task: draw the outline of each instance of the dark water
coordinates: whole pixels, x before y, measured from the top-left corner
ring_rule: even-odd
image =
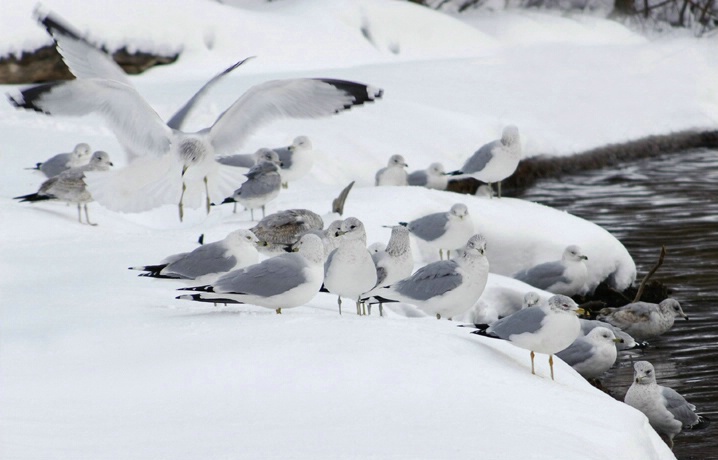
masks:
[[[632,360],[648,360],[654,364],[659,383],[672,387],[697,407],[699,413],[707,415],[714,422],[705,430],[684,432],[674,438],[674,452],[679,459],[718,459],[718,165],[718,151],[697,150],[626,164],[622,167],[592,171],[540,182],[523,193],[520,197],[567,211],[604,227],[624,244],[637,264],[639,282],[657,261],[661,245],[665,245],[667,252],[664,262],[652,279],[665,283],[691,320],[677,319],[672,329],[665,334],[650,341],[651,346],[641,353],[633,356],[620,355],[616,365],[601,381],[615,397],[622,400],[632,380]]]

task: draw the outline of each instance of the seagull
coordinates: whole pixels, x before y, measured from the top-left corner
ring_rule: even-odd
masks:
[[[554,295],[549,299],[547,304],[524,309],[498,320],[487,328],[471,332],[484,336],[504,339],[519,347],[530,350],[532,374],[535,374],[534,362],[535,352],[549,354],[549,362],[552,380],[554,380],[553,363],[553,354],[569,347],[580,334],[580,323],[576,314],[582,312],[574,301],[569,297],[562,295]]]
[[[89,162],[91,155],[91,151],[90,146],[86,143],[79,143],[74,148],[72,152],[68,153],[61,153],[54,156],[43,162],[37,163],[35,168],[27,168],[41,171],[48,179],[56,176],[62,172],[70,169],[85,165]]]
[[[580,318],[581,328],[581,335],[587,335],[594,329],[600,327],[604,327],[612,331],[619,340],[616,344],[617,351],[622,351],[645,348],[648,344],[647,342],[638,343],[635,339],[620,328],[603,321]]]
[[[617,358],[617,350],[616,345],[622,340],[616,337],[611,329],[604,327],[596,327],[590,331],[587,335],[579,335],[569,347],[556,353],[556,356],[561,359],[572,367],[587,380],[596,379],[602,375],[612,367]]]
[[[387,166],[377,171],[375,178],[375,186],[403,186],[408,185],[408,175],[405,168],[408,166],[405,161],[404,157],[401,155],[392,155],[389,160]]]
[[[298,136],[293,140],[292,144],[287,147],[281,147],[272,149],[278,154],[282,166],[280,172],[283,180],[282,187],[287,188],[289,182],[293,181],[305,176],[310,170],[313,165],[314,159],[312,144],[307,136]]]
[[[568,296],[585,293],[588,274],[585,262],[589,258],[584,255],[579,246],[571,245],[564,250],[561,260],[543,263],[517,273],[512,277],[537,288],[556,294],[562,294]]]
[[[489,270],[489,263],[486,257],[486,239],[481,235],[477,234],[469,238],[460,257],[450,260],[433,262],[419,269],[412,275],[390,285],[372,290],[373,297],[379,302],[395,301],[412,304],[425,313],[435,315],[437,319],[445,318],[450,319],[465,312],[475,304],[485,289]]]
[[[108,154],[103,151],[97,151],[92,155],[89,164],[67,170],[49,179],[42,183],[37,193],[14,197],[22,202],[33,202],[57,199],[69,203],[76,203],[78,210],[78,220],[82,224],[81,213],[81,207],[84,207],[85,214],[87,223],[92,226],[98,225],[89,221],[89,216],[86,204],[94,200],[92,196],[88,191],[85,182],[85,173],[93,171],[107,171],[112,165]]]
[[[490,196],[493,196],[492,183],[498,183],[498,197],[501,198],[501,181],[512,175],[515,171],[521,158],[521,148],[518,128],[512,125],[504,127],[501,139],[493,141],[482,146],[468,159],[460,170],[451,173],[451,175],[462,175],[474,178],[489,185]]]
[[[251,216],[251,220],[254,221],[253,214],[253,209],[262,207],[262,217],[265,218],[265,205],[276,198],[280,192],[281,182],[281,178],[278,165],[270,161],[262,161],[250,169],[246,174],[247,180],[237,189],[233,192],[231,196],[224,199],[222,203],[235,203],[234,213],[236,211],[236,203],[242,204],[245,208],[250,210]]]
[[[306,304],[318,293],[322,283],[324,271],[323,266],[323,249],[321,241],[316,235],[306,234],[296,245],[295,252],[279,255],[241,269],[233,270],[223,275],[213,283],[208,285],[179,289],[186,291],[194,291],[199,293],[178,296],[177,299],[192,300],[201,302],[251,304],[273,309],[280,315],[282,308],[291,308]]]
[[[134,267],[130,267],[131,270],[140,270],[146,272],[137,275],[156,278],[193,280],[210,275],[216,275],[258,263],[258,255],[257,246],[261,242],[250,230],[240,229],[230,233],[222,240],[213,243],[203,244],[191,252],[172,255],[159,264]]]
[[[684,397],[669,387],[662,386],[657,384],[653,365],[647,361],[639,361],[634,363],[634,381],[625,396],[624,402],[645,414],[650,424],[666,443],[673,450],[673,438],[684,429],[690,429],[704,423],[704,419],[695,413],[696,407],[692,404],[688,403]]]
[[[468,208],[463,203],[458,203],[453,205],[448,212],[435,213],[424,216],[407,223],[401,221],[399,224],[407,227],[411,234],[431,248],[439,250],[440,259],[443,259],[443,249],[447,249],[447,260],[450,256],[450,250],[461,247],[474,233],[474,225],[468,213]]]
[[[381,242],[375,242],[370,245],[367,248],[370,253],[374,258],[374,255],[380,252],[384,252],[385,251],[387,246],[385,243]]]
[[[689,320],[688,316],[684,313],[679,302],[672,298],[667,298],[658,304],[646,302],[637,302],[628,304],[619,308],[605,308],[599,311],[597,319],[611,324],[622,329],[636,339],[643,340],[658,336],[666,332],[673,326],[675,318],[679,316]]]
[[[408,175],[408,185],[413,186],[421,186],[432,189],[442,190],[446,190],[448,183],[448,177],[442,164],[437,162],[430,165],[427,169],[415,171]]]
[[[274,252],[278,251],[274,248],[279,248],[279,252],[284,252],[284,248],[297,242],[305,233],[316,230],[317,231],[322,231],[324,224],[322,217],[312,211],[305,209],[290,209],[277,212],[266,216],[250,229],[258,238],[268,243],[267,250]]]
[[[383,286],[390,285],[411,275],[414,264],[411,248],[408,229],[400,225],[391,227],[391,236],[385,248],[379,251],[372,253],[371,248],[368,248],[376,268],[377,278],[375,289]],[[379,302],[380,316],[383,316],[383,304]],[[367,297],[371,296],[374,289],[362,295]],[[371,304],[368,305],[368,314],[371,315]]]
[[[178,204],[180,221],[184,214],[184,204],[197,209],[205,193],[208,213],[210,203],[225,197],[236,188],[238,180],[237,172],[221,166],[214,158],[218,155],[226,155],[236,151],[253,131],[274,120],[284,118],[314,118],[325,117],[380,98],[383,92],[363,84],[337,79],[304,78],[269,81],[252,87],[223,113],[212,126],[193,133],[180,130],[174,117],[166,124],[132,86],[122,71],[106,72],[106,67],[117,66],[105,54],[90,45],[94,53],[87,52],[88,44],[81,39],[59,34],[54,35],[64,59],[78,79],[33,86],[8,97],[17,108],[31,109],[50,115],[81,116],[94,113],[102,116],[125,149],[134,157],[142,156],[112,176],[113,180],[96,180],[88,176],[88,187],[97,201],[110,209],[126,212],[140,212],[165,204]],[[196,102],[195,97],[177,114],[182,120]],[[246,59],[230,67],[223,74],[244,63]],[[69,51],[76,51],[85,61]]]
[[[217,161],[224,165],[245,168],[249,169],[262,161],[269,161],[281,165],[278,154],[274,150],[266,148],[261,148],[252,154],[238,154],[218,157]]]
[[[324,286],[329,292],[338,296],[339,313],[341,314],[341,297],[347,297],[356,301],[357,315],[361,315],[361,295],[374,287],[377,281],[377,272],[371,256],[366,247],[366,232],[363,224],[358,218],[350,217],[342,222],[340,230],[335,235],[342,237],[338,247],[330,253],[325,262]]]

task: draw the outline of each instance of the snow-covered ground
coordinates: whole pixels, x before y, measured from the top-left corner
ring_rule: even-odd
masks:
[[[506,343],[479,338],[450,322],[392,312],[385,318],[336,314],[336,297],[318,294],[307,306],[285,311],[282,316],[255,306],[215,307],[174,300],[179,282],[139,278],[126,267],[157,262],[167,255],[193,249],[200,233],[213,242],[238,227],[252,227],[247,213],[232,215],[230,207],[190,212],[182,225],[171,206],[140,214],[118,214],[90,204],[95,227],[77,224],[75,206],[17,203],[10,197],[35,192],[44,177],[24,169],[82,141],[110,153],[117,169],[127,162],[113,135],[97,117],[53,118],[0,105],[0,210],[3,241],[0,252],[0,453],[1,459],[76,458],[635,458],[674,458],[640,413],[593,389],[565,364],[557,363],[557,382],[550,381],[545,355],[537,357],[538,376],[531,376],[528,352]],[[269,212],[298,206],[327,214],[332,199],[349,181],[356,180],[345,211],[364,220],[370,242],[388,240],[388,225],[466,202],[477,229],[487,237],[492,271],[509,275],[526,264],[557,259],[567,244],[579,244],[588,256],[593,282],[612,273],[617,283],[630,284],[636,269],[622,245],[600,228],[562,213],[512,199],[494,200],[421,189],[372,187],[374,174],[393,153],[401,153],[414,170],[441,160],[448,170],[456,169],[481,144],[498,137],[506,123],[519,126],[525,156],[543,153],[562,155],[608,143],[690,128],[714,128],[718,117],[718,41],[676,37],[650,41],[608,20],[530,12],[474,13],[454,18],[404,2],[371,0],[237,1],[235,7],[207,1],[123,2],[78,2],[59,0],[44,4],[110,48],[128,47],[183,52],[178,62],[131,79],[162,117],[170,115],[208,78],[242,57],[258,56],[226,79],[192,121],[196,128],[207,126],[250,85],[274,78],[322,76],[362,81],[386,90],[382,101],[324,120],[276,122],[255,132],[244,151],[290,143],[297,134],[310,136],[318,152],[312,175],[290,185],[269,208]],[[31,5],[15,0],[0,12],[0,55],[49,43],[46,33],[31,20]],[[494,275],[486,299],[494,299],[509,283]]]

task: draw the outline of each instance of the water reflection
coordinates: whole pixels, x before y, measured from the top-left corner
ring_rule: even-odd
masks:
[[[690,322],[678,319],[671,331],[651,341],[651,347],[639,354],[619,356],[618,364],[603,378],[603,384],[621,401],[632,381],[632,360],[648,360],[654,364],[659,382],[672,387],[714,421],[707,430],[683,433],[675,438],[674,452],[679,459],[718,459],[718,307],[718,165],[718,151],[698,150],[631,163],[620,169],[598,170],[539,182],[520,197],[570,212],[600,225],[622,241],[636,262],[640,279],[656,262],[662,245],[666,246],[667,254],[663,265],[652,278],[665,282],[690,318]]]

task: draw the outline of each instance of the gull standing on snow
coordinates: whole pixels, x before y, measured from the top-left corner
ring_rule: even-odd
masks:
[[[282,308],[291,308],[306,304],[318,293],[322,283],[324,273],[323,264],[323,249],[321,241],[316,235],[308,234],[302,237],[295,247],[296,252],[278,255],[251,266],[228,272],[211,284],[179,290],[200,292],[195,294],[177,296],[177,299],[192,300],[201,302],[251,304],[273,309],[280,315]]]
[[[13,105],[51,115],[81,116],[94,113],[103,117],[127,152],[134,157],[142,156],[117,173],[101,180],[87,176],[88,187],[97,201],[109,209],[126,212],[140,212],[165,204],[178,204],[181,221],[185,206],[200,208],[203,194],[208,213],[210,203],[225,197],[237,188],[237,172],[231,168],[224,168],[214,159],[218,155],[227,155],[236,151],[253,131],[272,121],[283,118],[316,118],[329,116],[381,97],[383,92],[363,84],[343,80],[312,78],[267,81],[251,88],[220,115],[212,126],[193,133],[182,131],[178,128],[205,88],[197,94],[166,124],[132,86],[124,73],[108,56],[73,33],[54,23],[55,28],[49,28],[65,61],[78,79],[34,86],[9,97]],[[237,63],[216,77],[220,77],[243,63],[246,59]]]
[[[438,249],[440,257],[443,260],[443,249],[447,249],[447,260],[450,256],[450,251],[463,246],[466,242],[474,233],[474,225],[469,215],[466,205],[459,203],[453,205],[448,212],[433,213],[414,220],[408,223],[400,222],[400,225],[406,226],[412,235],[432,249]]]
[[[384,249],[372,253],[371,246],[369,249],[376,268],[377,277],[376,288],[384,286],[390,285],[411,275],[414,264],[411,248],[409,233],[405,227],[398,225],[392,227],[391,235],[387,245]],[[365,297],[373,296],[374,289],[364,294]],[[379,302],[380,316],[383,316],[383,304]],[[371,304],[368,305],[368,313],[371,314]]]
[[[50,200],[58,200],[77,204],[78,212],[78,219],[81,224],[81,207],[84,207],[86,219],[89,225],[97,225],[89,222],[89,216],[87,207],[87,203],[93,201],[92,195],[88,192],[85,182],[85,173],[93,171],[107,171],[112,165],[108,153],[101,151],[96,151],[92,156],[89,163],[83,166],[67,170],[49,179],[42,183],[37,193],[22,196],[14,197],[22,202],[30,202]]]
[[[605,308],[599,311],[597,319],[618,327],[636,339],[643,340],[658,336],[666,332],[673,326],[675,318],[679,316],[688,320],[688,316],[683,311],[679,302],[672,298],[667,298],[658,304],[646,302],[637,302],[628,304],[619,308]]]
[[[487,328],[471,332],[484,336],[504,339],[519,347],[530,350],[532,374],[535,374],[534,362],[535,352],[548,354],[552,380],[554,379],[553,364],[553,354],[565,349],[570,346],[579,335],[581,327],[577,313],[581,312],[577,304],[569,297],[562,295],[553,295],[546,305],[539,305],[521,310],[513,314],[498,320]]]
[[[190,252],[177,254],[167,257],[161,264],[133,267],[129,269],[146,271],[137,276],[143,276],[157,278],[195,280],[201,277],[208,282],[204,277],[223,273],[258,263],[258,254],[257,247],[259,240],[250,230],[240,229],[228,234],[223,240],[202,245]]]
[[[254,221],[253,214],[253,209],[262,207],[262,217],[265,218],[265,205],[276,198],[280,192],[281,184],[281,178],[278,165],[269,161],[262,161],[250,169],[246,174],[247,180],[237,189],[233,192],[231,196],[224,199],[222,203],[235,203],[234,212],[236,212],[236,203],[242,204],[245,208],[250,210],[251,216],[251,220]]]
[[[621,341],[609,328],[603,327],[596,327],[590,331],[587,335],[577,337],[569,347],[556,353],[556,356],[560,358],[572,367],[587,380],[596,379],[602,375],[612,367],[617,358],[617,352],[616,345]]]
[[[432,189],[442,190],[446,190],[448,183],[448,176],[442,164],[437,162],[431,164],[427,169],[415,171],[408,175],[408,185],[413,186],[421,186]]]
[[[513,277],[534,287],[554,293],[569,296],[585,293],[588,273],[585,261],[589,258],[584,255],[579,247],[575,245],[570,245],[563,251],[562,260],[543,263],[517,273]]]
[[[475,304],[485,289],[489,270],[489,262],[485,255],[486,242],[483,236],[476,234],[466,242],[463,253],[460,257],[450,260],[433,262],[417,270],[413,275],[387,286],[381,287],[372,291],[374,299],[381,302],[394,301],[412,304],[425,313],[449,319],[465,312]]]
[[[673,438],[684,429],[691,429],[704,422],[702,417],[695,413],[696,407],[692,404],[688,403],[684,397],[669,387],[657,385],[654,366],[649,361],[639,361],[634,363],[634,381],[625,396],[624,402],[645,414],[650,424],[663,440],[673,449]]]
[[[358,218],[350,217],[342,222],[340,231],[336,233],[341,239],[337,248],[330,253],[325,263],[324,286],[329,292],[338,296],[339,313],[341,314],[341,297],[348,297],[356,302],[357,315],[362,315],[360,296],[374,287],[377,280],[377,272],[371,256],[366,247],[366,232],[363,224]]]
[[[72,152],[68,153],[62,153],[55,155],[42,163],[37,163],[35,168],[28,168],[31,169],[40,170],[48,179],[56,176],[66,170],[86,165],[89,161],[91,156],[91,150],[89,145],[85,143],[79,143],[74,148]]]
[[[501,198],[501,181],[512,175],[515,171],[521,158],[521,147],[519,133],[517,126],[510,125],[504,128],[501,139],[493,141],[482,146],[466,161],[461,170],[453,172],[452,175],[463,175],[472,177],[489,185],[491,197],[493,194],[492,183],[498,183],[498,197]]]
[[[252,154],[240,154],[218,157],[217,161],[224,165],[250,169],[257,164],[263,161],[268,161],[273,162],[279,165],[280,163],[279,157],[276,152],[271,149],[265,148],[261,148]]]
[[[375,186],[403,186],[408,185],[408,175],[406,171],[407,165],[403,156],[401,155],[392,155],[388,162],[388,166],[378,170],[375,176]]]
[[[280,173],[283,181],[282,187],[287,188],[289,182],[293,181],[305,176],[310,170],[314,162],[314,158],[312,144],[308,137],[304,136],[298,136],[293,140],[292,144],[287,147],[282,147],[273,149],[278,155],[281,165]]]

